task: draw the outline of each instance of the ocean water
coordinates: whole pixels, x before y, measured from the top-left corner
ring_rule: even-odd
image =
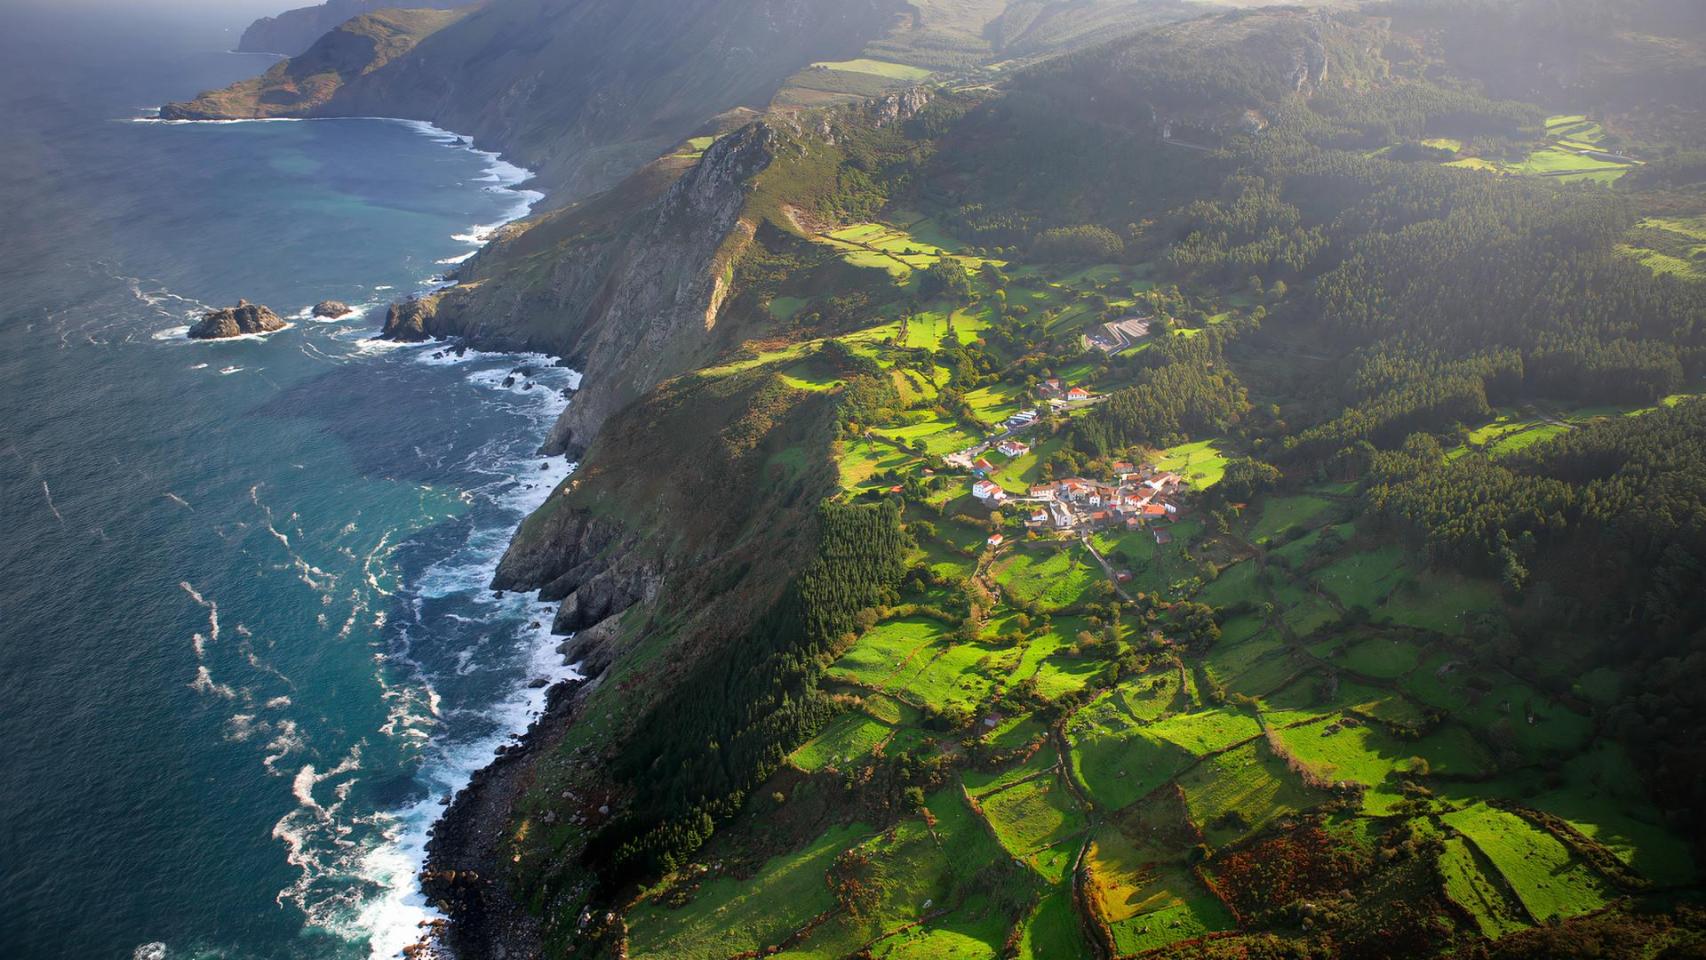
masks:
[[[534,452],[578,375],[543,358],[468,354],[372,341],[387,302],[426,287],[537,197],[519,186],[525,173],[425,125],[372,120],[225,124],[138,123],[142,107],[259,71],[267,62],[225,53],[221,36],[141,15],[73,19],[74,6],[28,18],[1,44],[0,161],[0,783],[0,955],[7,958],[394,957],[431,915],[413,885],[423,842],[444,800],[543,704],[537,681],[568,675],[545,628],[550,613],[527,596],[495,596],[485,586],[516,522],[573,468]],[[264,338],[192,344],[182,331],[199,312],[244,297],[291,317],[292,327]],[[306,307],[329,297],[357,306],[353,318],[313,320]]]

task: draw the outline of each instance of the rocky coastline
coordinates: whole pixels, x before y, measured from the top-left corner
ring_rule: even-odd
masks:
[[[422,892],[448,920],[430,930],[412,956],[435,957],[445,948],[461,960],[533,958],[542,954],[543,938],[542,922],[518,903],[501,881],[503,846],[510,809],[525,787],[535,758],[556,744],[575,720],[579,704],[596,682],[568,678],[547,690],[545,710],[513,744],[500,748],[492,762],[475,772],[432,828],[420,880]]]

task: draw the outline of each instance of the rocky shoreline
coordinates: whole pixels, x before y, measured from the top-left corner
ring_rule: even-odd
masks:
[[[503,876],[501,861],[510,809],[527,784],[536,757],[554,746],[572,725],[584,695],[596,685],[590,680],[566,679],[548,689],[545,709],[515,743],[500,748],[492,762],[474,773],[468,785],[459,791],[432,829],[419,882],[425,897],[445,915],[447,922],[437,925],[409,957],[439,956],[445,947],[461,960],[515,960],[542,956],[543,922],[518,903],[499,879]]]

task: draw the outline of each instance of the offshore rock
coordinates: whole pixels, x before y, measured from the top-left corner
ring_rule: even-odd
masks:
[[[381,339],[403,342],[424,342],[434,335],[428,329],[436,311],[437,297],[416,297],[393,304],[389,309],[386,320],[380,334]]]
[[[230,338],[246,335],[274,332],[285,327],[287,323],[269,308],[240,299],[237,306],[210,311],[188,331],[189,338],[202,340]]]
[[[353,312],[352,308],[344,302],[333,300],[325,300],[315,305],[312,310],[312,315],[319,318],[334,319],[346,316]]]

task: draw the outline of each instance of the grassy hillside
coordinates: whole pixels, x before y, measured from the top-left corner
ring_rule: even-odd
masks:
[[[1701,700],[1689,663],[1706,616],[1698,590],[1706,517],[1706,285],[1637,252],[1659,221],[1688,230],[1693,167],[1623,157],[1618,178],[1549,175],[1607,147],[1614,117],[1476,88],[1470,64],[1398,16],[1274,9],[1175,23],[1016,71],[1001,83],[948,83],[816,109],[793,104],[704,142],[683,141],[623,189],[523,227],[469,268],[463,304],[553,303],[575,352],[600,348],[626,392],[587,387],[609,409],[576,477],[519,531],[501,585],[561,597],[574,645],[606,670],[530,766],[500,840],[501,887],[539,919],[548,956],[1313,956],[1317,957],[1550,956],[1572,936],[1623,942],[1631,957],[1697,949]],[[867,48],[823,66],[877,84],[956,69]],[[971,42],[950,16],[929,35],[940,51]],[[1498,30],[1499,17],[1463,0],[1452,11]]]

